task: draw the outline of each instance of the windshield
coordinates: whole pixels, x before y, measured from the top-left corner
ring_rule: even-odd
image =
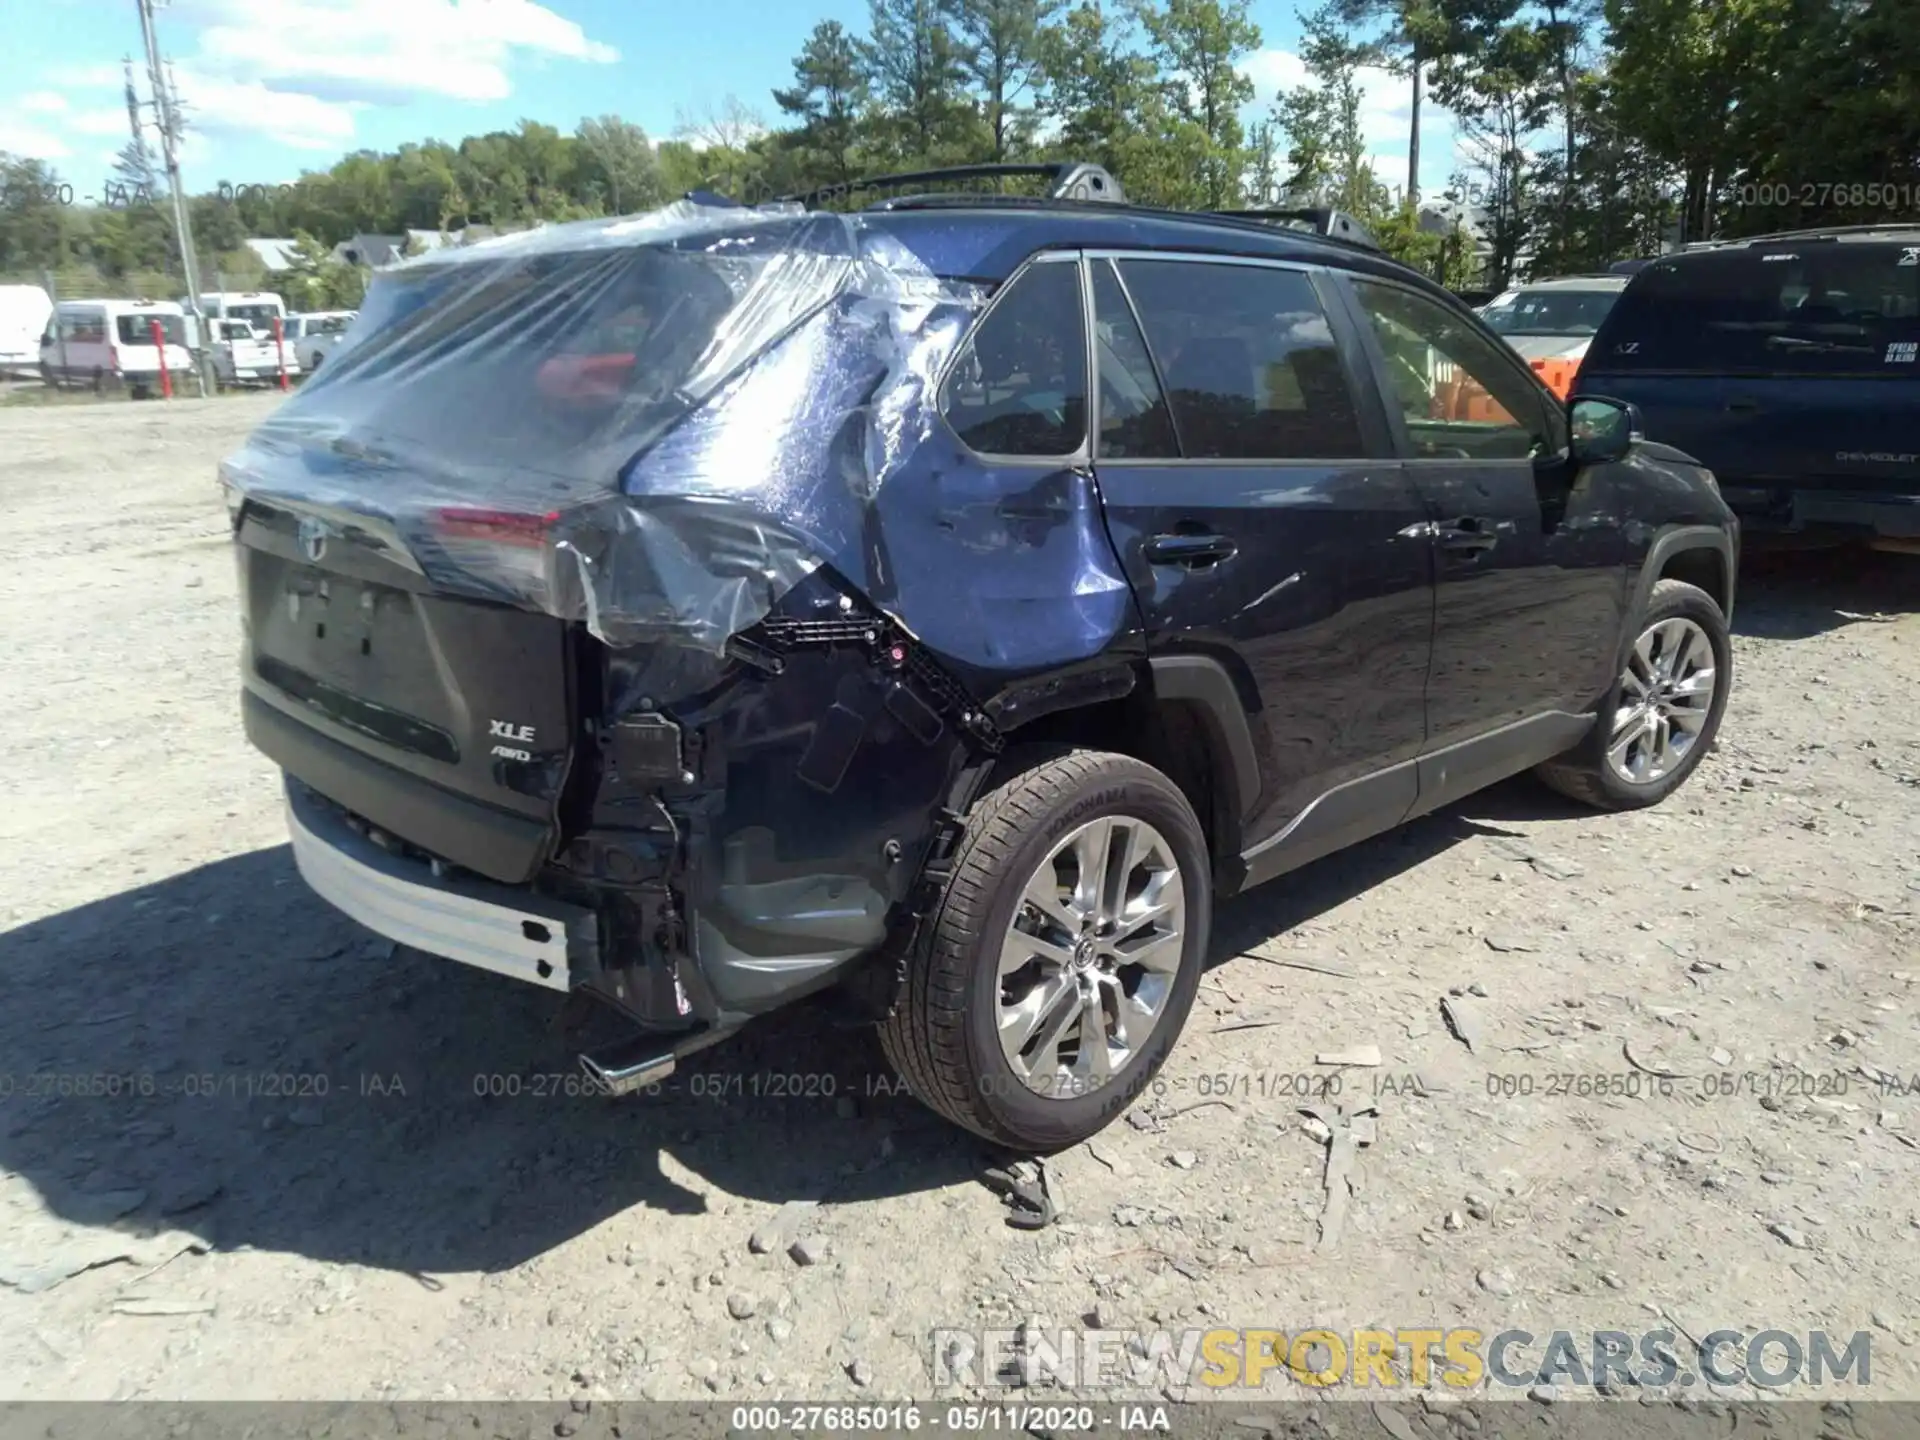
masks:
[[[1920,375],[1920,249],[1898,245],[1808,241],[1802,249],[1727,250],[1651,265],[1633,281],[1598,347],[1608,368],[1763,373],[1798,372]]]
[[[1587,336],[1595,334],[1620,295],[1618,289],[1522,289],[1499,295],[1481,312],[1485,322],[1498,334],[1510,336],[1543,335]]]
[[[270,330],[274,319],[282,314],[272,303],[229,303],[222,307],[218,301],[203,302],[203,308],[216,318],[246,322],[263,329]]]
[[[151,347],[153,343],[152,325],[159,324],[165,344],[185,346],[186,342],[184,318],[174,314],[131,314],[118,317],[116,329],[120,344]]]

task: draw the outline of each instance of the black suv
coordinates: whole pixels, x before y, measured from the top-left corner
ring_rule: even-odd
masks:
[[[1753,531],[1865,540],[1887,548],[1920,552],[1920,226],[1794,232],[1701,247],[1651,262],[1639,270],[1591,344],[1573,391],[1628,399],[1643,411],[1649,436],[1680,446],[1713,468],[1731,505]]]
[[[1682,783],[1711,745],[1728,696],[1737,526],[1704,468],[1637,435],[1631,407],[1597,397],[1565,406],[1453,296],[1375,251],[1343,217],[1172,213],[1134,206],[1094,167],[1057,167],[1051,194],[899,196],[854,213],[694,197],[647,217],[570,225],[427,257],[381,273],[340,349],[223,467],[247,610],[243,709],[250,740],[285,770],[294,858],[317,893],[386,937],[619,1011],[636,1038],[583,1059],[608,1090],[636,1090],[757,1015],[831,986],[869,1014],[914,1093],[959,1124],[1014,1146],[1054,1148],[1099,1130],[1150,1080],[1179,1035],[1205,961],[1214,902],[1532,766],[1559,789],[1608,810],[1656,803]]]

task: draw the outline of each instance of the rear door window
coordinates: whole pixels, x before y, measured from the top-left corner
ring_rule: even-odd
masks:
[[[1920,247],[1811,241],[1730,250],[1652,264],[1637,277],[1608,321],[1589,363],[1596,370],[1766,374],[1783,373],[1920,375]]]
[[[1086,333],[1079,265],[1068,261],[1033,264],[999,297],[962,346],[943,388],[941,408],[960,439],[972,450],[989,455],[1063,457],[1077,453],[1085,442],[1088,404]]]
[[[1358,414],[1329,322],[1306,273],[1270,267],[1187,261],[1131,259],[1119,263],[1168,395],[1182,455],[1187,459],[1277,460],[1359,458],[1365,453]]]
[[[1109,260],[1094,261],[1095,355],[1099,384],[1099,456],[1103,458],[1174,459],[1180,454],[1169,407],[1135,315]]]

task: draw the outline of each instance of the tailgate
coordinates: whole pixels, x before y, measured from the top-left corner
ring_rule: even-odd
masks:
[[[436,593],[400,544],[376,520],[249,500],[236,536],[247,641],[243,667],[249,735],[280,766],[387,832],[454,863],[505,882],[525,880],[551,854],[558,840],[557,808],[573,755],[573,673],[568,625],[552,616]]]

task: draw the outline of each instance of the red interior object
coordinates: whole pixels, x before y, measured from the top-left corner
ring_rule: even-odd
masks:
[[[614,398],[624,389],[637,360],[634,352],[554,356],[542,364],[537,374],[536,385],[542,395],[552,399],[593,400]]]

